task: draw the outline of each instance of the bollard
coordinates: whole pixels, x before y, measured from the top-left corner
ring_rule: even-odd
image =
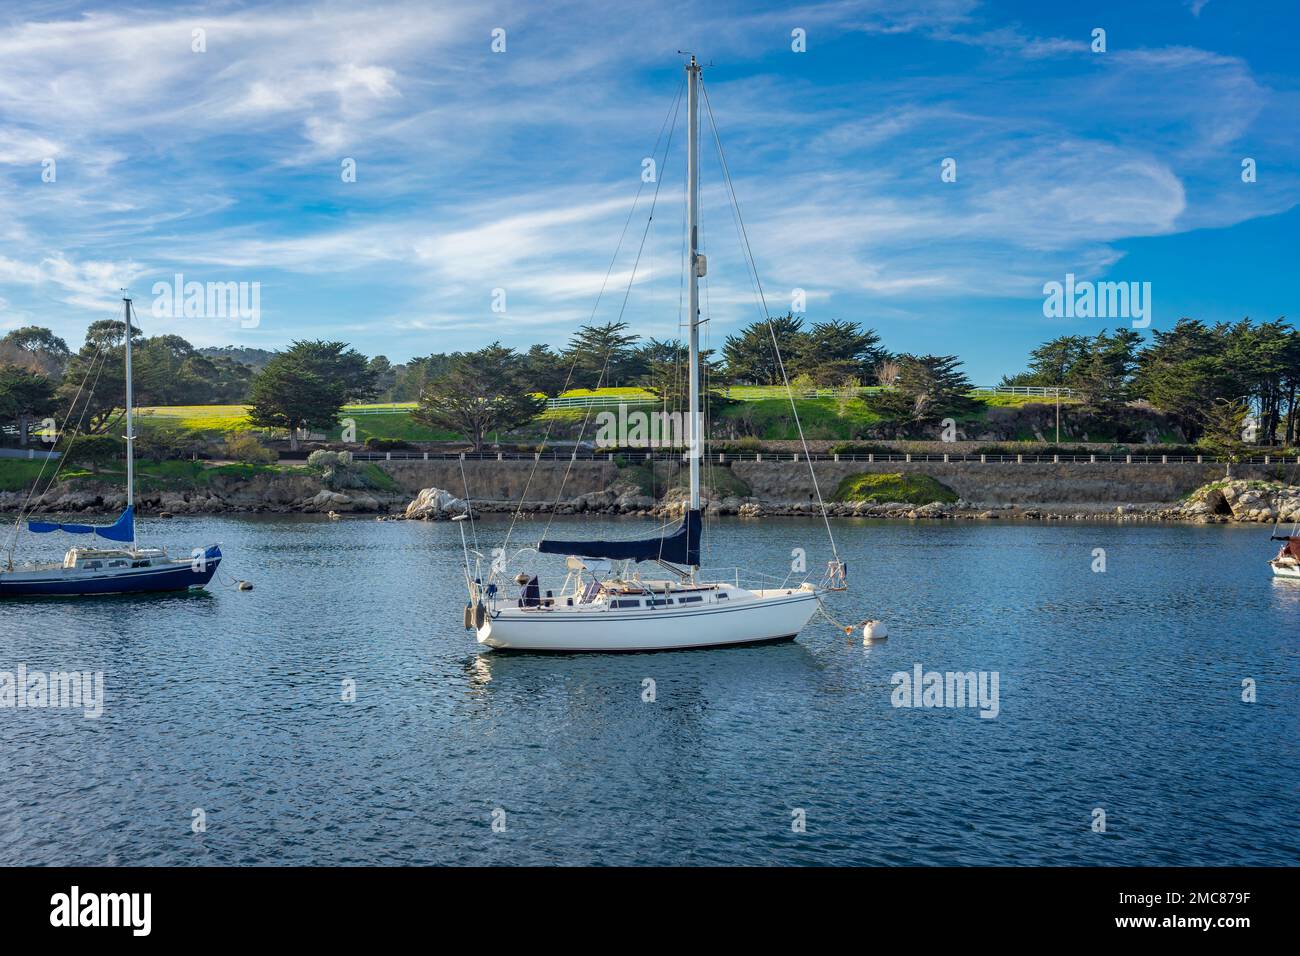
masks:
[[[428,453],[426,450],[423,454],[423,459],[424,461],[428,461]]]
[[[1203,462],[1203,456],[1198,454],[1196,457],[1196,463],[1198,464],[1202,464]]]
[[[1161,463],[1163,464],[1167,464],[1168,462],[1168,456],[1166,455],[1162,455],[1161,458]]]
[[[943,463],[949,463],[949,454],[945,453],[943,456]]]
[[[1132,456],[1133,455],[1130,454],[1126,455],[1126,464],[1132,464]]]
[[[868,456],[868,463],[874,463],[874,453],[869,453]]]
[[[912,457],[911,453],[907,453],[905,456],[905,462],[907,463],[911,463],[912,459]]]
[[[1089,463],[1094,464],[1096,463],[1096,456],[1095,454],[1091,454],[1089,459]]]
[[[986,462],[986,454],[981,454],[979,458],[981,464],[985,464]]]
[[[1016,464],[1023,464],[1023,454],[1016,454]]]
[[[840,457],[839,453],[835,453],[833,457],[834,462],[838,463],[840,459]]]

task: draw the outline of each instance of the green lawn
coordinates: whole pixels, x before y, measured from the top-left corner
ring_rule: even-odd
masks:
[[[811,439],[852,440],[861,438],[869,428],[885,419],[867,404],[876,388],[869,388],[865,396],[846,400],[837,397],[795,398],[796,406],[806,437]],[[767,440],[790,440],[798,437],[785,386],[736,386],[731,389],[732,398],[743,398],[718,413],[721,418],[745,420],[744,431]],[[346,406],[339,417],[355,421],[357,442],[364,442],[369,438],[408,441],[455,441],[465,437],[452,431],[418,425],[409,414],[415,403]],[[246,405],[215,405],[142,408],[140,420],[142,430],[170,421],[214,440],[231,431],[249,428]],[[983,421],[991,407],[1016,407],[1031,403],[1053,403],[1052,397],[981,393],[972,396],[978,404],[958,418],[967,423]],[[575,425],[586,417],[592,430],[597,413],[615,408],[560,408],[543,412],[531,427],[517,431],[530,438],[540,438],[549,423]],[[563,393],[567,397],[602,396],[641,401],[654,398],[649,392],[638,387],[573,389]],[[341,440],[342,426],[327,433],[329,440]],[[1062,398],[1062,405],[1077,404],[1077,400]]]
[[[344,406],[339,419],[351,419],[355,422],[357,441],[363,442],[369,438],[418,441],[455,440],[460,436],[447,430],[431,429],[414,422],[406,409],[414,409],[414,403],[402,403],[396,407],[392,404]],[[249,405],[209,405],[152,407],[139,409],[138,422],[142,430],[165,423],[177,424],[188,430],[216,439],[232,431],[251,429],[247,416]],[[326,434],[332,440],[340,440],[342,425]],[[367,413],[366,409],[383,409]],[[253,429],[262,433],[266,430]]]
[[[845,402],[831,398],[796,399],[795,404],[805,437],[809,439],[850,439],[858,437],[869,426],[883,419],[861,399],[852,399]],[[785,398],[742,402],[725,408],[720,414],[721,418],[745,423],[745,431],[767,440],[796,440],[799,435],[789,400]]]

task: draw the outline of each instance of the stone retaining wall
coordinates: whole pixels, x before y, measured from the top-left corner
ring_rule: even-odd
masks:
[[[1111,508],[1123,504],[1166,504],[1176,502],[1203,484],[1225,478],[1227,468],[1222,464],[1173,463],[1169,464],[1080,463],[1034,464],[959,462],[874,463],[818,461],[814,466],[823,497],[830,499],[842,478],[858,473],[906,473],[927,475],[948,486],[971,505],[1045,507],[1060,505]],[[601,461],[466,461],[462,465],[473,499],[518,501],[528,486],[528,500],[554,500],[563,488],[563,500],[603,490],[618,481],[619,470],[614,463]],[[728,464],[732,473],[750,487],[753,496],[762,501],[782,502],[815,500],[807,462],[783,461],[739,461]],[[454,461],[392,461],[379,464],[413,495],[423,488],[440,487],[459,495],[464,493],[460,462]],[[1239,465],[1231,467],[1231,477],[1300,483],[1300,466],[1294,465]]]

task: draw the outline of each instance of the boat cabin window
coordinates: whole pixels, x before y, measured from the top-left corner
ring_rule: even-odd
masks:
[[[727,599],[728,597],[727,593],[723,592],[718,592],[715,599],[720,600]]]
[[[698,603],[703,601],[702,596],[687,596],[679,599],[678,603],[684,604],[689,603]]]
[[[109,562],[108,567],[113,568],[118,568],[127,567],[129,563],[124,560],[116,560]]]
[[[148,558],[143,560],[133,562],[131,566],[134,568],[147,567],[151,566],[151,562]]]
[[[97,570],[102,568],[102,562],[98,561],[87,561],[83,565],[84,569],[93,570]]]
[[[640,600],[632,599],[613,600],[612,606],[616,608],[638,608],[642,606]]]

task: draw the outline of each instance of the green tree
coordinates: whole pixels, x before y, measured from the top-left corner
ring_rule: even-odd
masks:
[[[736,335],[727,337],[723,347],[723,356],[726,373],[732,381],[766,385],[782,384],[781,370],[773,344],[774,337],[788,374],[792,379],[796,373],[790,364],[800,353],[804,341],[803,320],[788,314],[765,321],[756,322],[743,329]]]
[[[296,343],[289,351],[278,354],[254,377],[251,388],[249,420],[256,427],[288,429],[291,450],[298,449],[298,431],[314,428],[331,428],[337,424],[338,416],[346,397],[346,383],[339,378],[328,376],[328,369],[322,369],[315,350],[300,348],[301,343]]]
[[[1199,444],[1215,454],[1227,457],[1232,461],[1238,461],[1248,453],[1249,446],[1244,439],[1246,417],[1250,414],[1250,404],[1244,398],[1235,400],[1217,399],[1208,404],[1202,414],[1202,433]]]
[[[886,355],[881,348],[879,335],[872,329],[863,329],[856,323],[845,321],[814,323],[797,341],[792,362],[787,358],[787,373],[792,374],[809,374],[817,387],[838,385],[851,378],[866,378]]]
[[[314,340],[293,342],[289,351],[303,367],[309,369],[323,380],[337,384],[342,390],[344,402],[362,403],[372,401],[377,394],[377,380],[378,370],[360,353],[343,342]]]
[[[0,364],[14,364],[56,380],[62,375],[71,353],[65,341],[46,328],[35,326],[25,326],[7,333],[0,341]]]
[[[643,371],[634,348],[638,336],[627,332],[628,322],[616,322],[598,326],[583,326],[571,339],[565,354],[566,361],[573,364],[571,387],[593,389],[598,387],[617,386],[636,379]]]
[[[452,429],[464,434],[472,441],[475,452],[482,449],[486,435],[493,430],[509,430],[527,423],[539,414],[545,404],[527,392],[520,357],[511,349],[495,343],[481,350],[456,357],[448,370],[425,385],[412,418],[420,423]]]
[[[970,410],[973,404],[968,394],[973,385],[959,367],[963,364],[956,356],[915,355],[901,355],[896,358],[898,373],[892,389],[874,396],[871,403],[877,410],[905,425],[918,425],[932,423],[947,415],[962,414]]]
[[[1137,371],[1133,381],[1133,392],[1170,416],[1188,441],[1195,441],[1203,430],[1205,409],[1217,398],[1236,398],[1242,394],[1223,362],[1226,327],[1211,328],[1196,320],[1182,318],[1170,330],[1154,330],[1151,344],[1139,354]]]
[[[545,344],[533,344],[522,358],[522,375],[525,388],[530,391],[540,393],[551,397],[558,396],[563,389],[568,375],[568,361]]]
[[[1012,386],[1064,387],[1089,352],[1090,341],[1086,336],[1071,335],[1056,337],[1031,351],[1028,370],[1017,375],[1003,378],[1002,385]]]
[[[0,420],[14,422],[17,426],[20,445],[28,444],[30,425],[31,421],[53,415],[58,407],[54,383],[43,375],[23,367],[12,365],[0,365]]]
[[[124,343],[125,321],[113,319],[93,322],[88,326],[85,342],[77,354],[70,357],[56,393],[60,407],[69,409],[69,424],[75,427],[79,421],[82,434],[100,434],[116,427],[124,412],[125,398]],[[142,340],[140,330],[132,326],[133,348]]]
[[[1132,377],[1137,365],[1136,349],[1141,340],[1140,335],[1132,330],[1120,328],[1111,335],[1101,331],[1091,340],[1086,342],[1083,353],[1073,364],[1064,379],[1065,384],[1076,392],[1084,407],[1103,419],[1114,421],[1130,398]]]
[[[124,442],[115,436],[105,434],[91,435],[68,435],[67,440],[58,447],[69,462],[90,466],[93,472],[98,472],[101,466],[118,461],[124,462],[125,455]]]

